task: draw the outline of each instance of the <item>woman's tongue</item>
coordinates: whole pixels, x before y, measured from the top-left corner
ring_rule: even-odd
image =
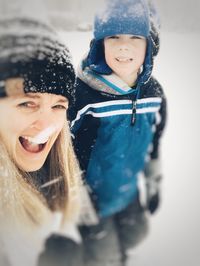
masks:
[[[24,149],[29,152],[36,153],[41,151],[44,145],[43,144],[39,144],[31,142],[28,140],[22,137],[20,137],[20,141]]]

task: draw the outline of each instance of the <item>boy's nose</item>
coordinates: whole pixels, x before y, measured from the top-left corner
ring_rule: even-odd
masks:
[[[119,49],[122,50],[128,50],[129,49],[127,44],[125,42],[121,42],[119,46]]]

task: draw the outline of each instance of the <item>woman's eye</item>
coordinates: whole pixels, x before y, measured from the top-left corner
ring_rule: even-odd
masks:
[[[67,110],[67,106],[58,104],[58,105],[53,106],[53,109],[63,110]]]
[[[17,105],[20,107],[29,108],[35,108],[37,106],[36,103],[28,101],[29,102],[23,102]]]

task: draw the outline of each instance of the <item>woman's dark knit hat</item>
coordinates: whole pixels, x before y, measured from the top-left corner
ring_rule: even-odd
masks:
[[[66,97],[72,102],[74,98],[74,92],[75,74],[73,66],[71,62],[71,56],[66,46],[60,42],[56,33],[52,28],[40,22],[27,19],[18,19],[0,20],[0,98],[7,95],[5,84],[5,80],[12,78],[24,78],[24,92],[37,92],[57,94]]]

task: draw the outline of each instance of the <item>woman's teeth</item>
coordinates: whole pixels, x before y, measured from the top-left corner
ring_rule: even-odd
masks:
[[[39,134],[34,137],[33,137],[31,141],[38,144],[42,144],[48,141],[49,137],[57,130],[56,126],[49,126],[49,127],[40,132]]]
[[[27,136],[23,137],[20,137],[19,140],[21,144],[25,150],[32,153],[36,153],[42,151],[45,146],[45,143],[35,143],[33,142],[31,137],[26,137]]]
[[[50,126],[39,133],[35,136],[34,137],[26,136],[21,136],[19,139],[20,142],[24,149],[30,152],[32,152],[34,153],[42,151],[49,139],[56,130],[56,127],[54,126]]]
[[[21,137],[23,138],[32,144],[43,144],[47,142],[49,137],[47,138],[40,138],[42,137],[38,135],[38,136],[33,137],[23,136]]]

